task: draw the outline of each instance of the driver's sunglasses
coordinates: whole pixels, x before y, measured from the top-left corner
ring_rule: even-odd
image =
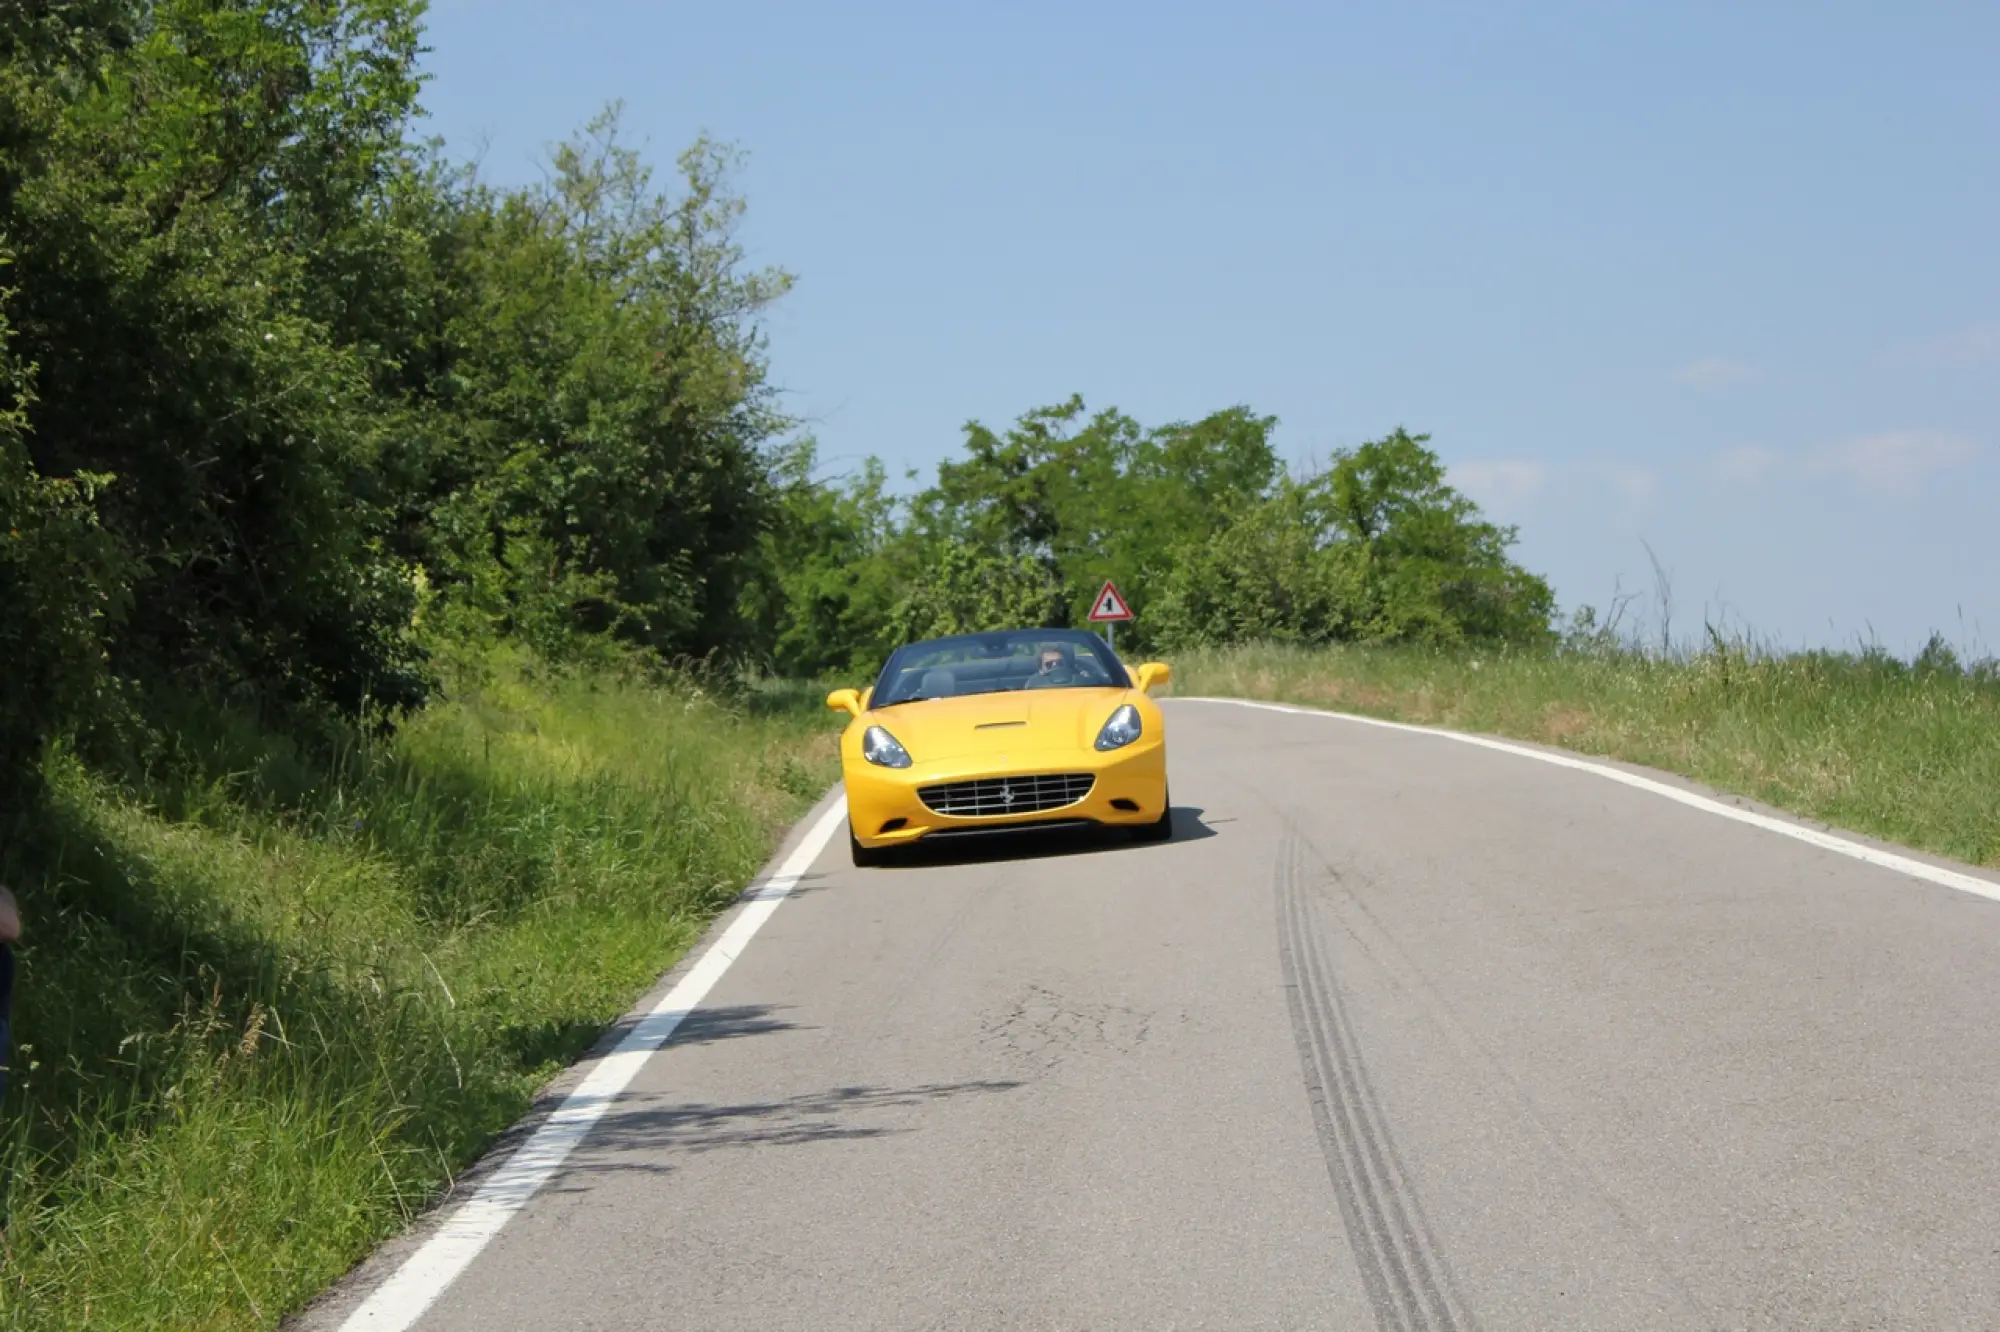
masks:
[[[1051,654],[1041,658],[1039,665],[1041,673],[1046,673],[1060,666],[1061,660],[1059,655]]]

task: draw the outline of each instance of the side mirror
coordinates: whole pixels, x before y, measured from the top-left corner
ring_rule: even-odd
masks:
[[[870,705],[872,698],[872,686],[862,689],[859,700],[861,709],[865,711]]]
[[[850,687],[831,691],[826,698],[826,704],[831,710],[844,711],[853,716],[859,716],[862,710],[861,698],[858,692]]]
[[[1149,691],[1155,685],[1167,683],[1171,676],[1169,665],[1162,662],[1147,662],[1139,665],[1134,672],[1136,685],[1142,691]]]

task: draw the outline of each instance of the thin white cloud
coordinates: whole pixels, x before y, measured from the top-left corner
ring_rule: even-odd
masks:
[[[1701,388],[1718,388],[1741,382],[1753,376],[1756,371],[1746,363],[1721,357],[1707,357],[1681,367],[1672,374],[1678,382]]]
[[[1933,364],[1956,368],[1988,364],[2000,364],[2000,324],[1973,327],[1919,345],[1913,349],[1920,359]]]
[[[1966,330],[1951,338],[1943,340],[1939,348],[1940,352],[1955,365],[1967,365],[1989,363],[2000,363],[2000,325],[1990,325]]]
[[[1867,490],[1911,499],[1921,492],[1925,480],[1934,473],[1970,463],[1978,453],[1978,445],[1966,436],[1946,432],[1903,430],[1846,440],[1815,451],[1806,458],[1806,472],[1815,475],[1846,475]]]
[[[1779,467],[1784,459],[1777,452],[1757,446],[1745,446],[1727,450],[1716,456],[1709,468],[1712,477],[1726,485],[1745,487],[1755,485]]]
[[[1663,475],[1654,468],[1636,463],[1603,461],[1577,465],[1574,474],[1583,487],[1574,493],[1578,501],[1587,505],[1618,529],[1637,529],[1656,511],[1663,487]]]
[[[1606,475],[1610,485],[1628,504],[1637,508],[1644,508],[1658,495],[1661,479],[1658,472],[1650,468],[1632,465],[1613,465],[1607,469]]]
[[[1544,489],[1548,474],[1547,465],[1537,460],[1509,459],[1464,462],[1450,466],[1449,476],[1452,483],[1483,506],[1503,507],[1532,499]]]

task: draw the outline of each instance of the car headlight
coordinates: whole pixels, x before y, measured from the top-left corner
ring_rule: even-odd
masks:
[[[867,728],[862,739],[863,754],[869,763],[892,768],[908,768],[912,761],[906,750],[887,730],[878,725]]]
[[[1110,750],[1126,746],[1140,737],[1142,729],[1141,717],[1133,705],[1127,704],[1118,708],[1102,727],[1095,743],[1097,750]]]

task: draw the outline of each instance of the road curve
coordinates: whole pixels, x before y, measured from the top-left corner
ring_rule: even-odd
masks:
[[[521,1329],[1382,1329],[1386,1332],[1651,1329],[1994,1328],[2000,1320],[2000,905],[1588,774],[1408,732],[1188,700],[1167,702],[1177,836],[1166,845],[1047,845],[855,871],[839,838],[557,1172],[416,1323],[425,1332]]]

